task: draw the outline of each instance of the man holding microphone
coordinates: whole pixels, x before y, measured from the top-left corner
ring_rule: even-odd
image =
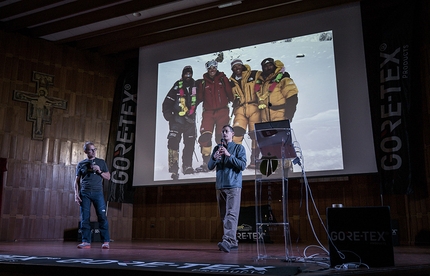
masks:
[[[106,206],[103,191],[103,180],[110,180],[110,174],[106,162],[102,159],[96,157],[96,150],[95,145],[91,142],[86,142],[83,147],[86,154],[87,158],[80,162],[78,164],[76,168],[76,177],[74,182],[75,202],[80,205],[80,213],[81,217],[80,228],[82,235],[82,243],[77,246],[80,249],[86,249],[91,248],[90,207],[91,209],[91,202],[94,206],[98,220],[101,238],[103,243],[102,245],[102,249],[109,249],[110,236],[109,235],[108,222],[106,214]]]
[[[222,129],[222,135],[221,144],[216,146],[213,150],[208,165],[209,170],[216,168],[216,194],[220,215],[223,225],[223,234],[222,241],[218,243],[218,248],[226,253],[238,248],[238,241],[236,236],[238,220],[239,216],[241,199],[242,179],[242,172],[246,167],[247,162],[245,148],[240,144],[233,143],[234,130],[230,125],[225,125]]]

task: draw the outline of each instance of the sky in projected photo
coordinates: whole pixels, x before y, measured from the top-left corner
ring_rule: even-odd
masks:
[[[155,151],[154,162],[154,181],[170,180],[170,174],[168,170],[168,154],[167,147],[168,123],[162,115],[162,102],[176,80],[180,79],[183,66],[192,65],[194,73],[192,77],[196,80],[201,78],[206,71],[205,62],[214,59],[222,52],[224,60],[218,64],[218,70],[224,72],[228,78],[232,73],[230,63],[234,58],[239,58],[246,64],[250,65],[252,70],[261,70],[261,61],[267,57],[271,57],[284,63],[285,68],[299,89],[297,110],[291,125],[296,141],[300,146],[304,160],[304,167],[307,172],[343,169],[342,147],[336,82],[335,61],[333,44],[336,34],[331,31],[327,31],[318,33],[233,49],[221,49],[217,52],[161,63],[158,66],[157,102]],[[196,138],[193,165],[194,169],[202,164],[200,148]],[[183,175],[180,170],[180,179],[214,177],[216,172],[200,173],[189,175]],[[248,165],[250,161],[251,143],[249,138],[246,134],[243,144],[247,151]],[[201,103],[197,109],[196,124],[198,139],[201,120]],[[245,175],[254,175],[255,171],[247,168],[243,173]],[[302,171],[300,167],[297,165],[293,167],[294,172]],[[181,140],[179,162],[181,162],[182,150],[183,145]],[[213,147],[220,142],[213,141]]]

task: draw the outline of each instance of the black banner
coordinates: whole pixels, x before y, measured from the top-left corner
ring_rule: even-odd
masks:
[[[109,181],[107,201],[114,202],[133,203],[134,189],[132,185],[133,181],[134,155],[136,125],[136,121],[138,73],[137,65],[133,65],[128,67],[117,82],[112,111],[110,133],[107,160],[111,166],[111,180]]]
[[[413,69],[417,67],[415,56],[418,49],[414,39],[414,21],[415,5],[414,1],[362,1],[363,27],[366,49],[366,56],[370,98],[375,146],[378,168],[381,179],[381,194],[409,194],[413,192],[412,185],[413,173],[416,160],[412,159],[413,140],[416,124],[414,113],[414,105],[419,98],[419,93],[413,83],[419,80]]]

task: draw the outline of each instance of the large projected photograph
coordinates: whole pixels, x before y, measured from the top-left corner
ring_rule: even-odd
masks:
[[[197,129],[197,135],[193,142],[192,151],[187,153],[184,149],[187,131],[184,131],[179,150],[173,154],[177,154],[176,158],[172,155],[172,150],[168,148],[169,123],[163,116],[162,108],[165,101],[174,103],[179,111],[180,100],[176,99],[166,99],[167,93],[174,85],[178,86],[177,80],[182,79],[183,69],[189,66],[192,70],[192,77],[198,84],[207,70],[206,63],[215,61],[219,72],[225,74],[229,78],[234,78],[231,63],[240,62],[251,71],[262,71],[261,62],[267,58],[273,58],[280,68],[281,72],[288,73],[298,88],[298,99],[297,110],[291,123],[293,130],[297,137],[303,137],[299,142],[301,146],[305,147],[308,157],[306,163],[308,171],[329,170],[338,170],[343,169],[343,164],[338,101],[337,96],[336,79],[332,31],[328,30],[323,32],[312,34],[233,49],[171,61],[163,62],[158,65],[157,104],[157,124],[155,144],[154,169],[154,181],[172,180],[172,173],[169,169],[173,162],[178,162],[178,179],[202,178],[215,176],[215,172],[207,172],[199,168],[206,165],[199,140],[202,118],[203,102],[198,105],[192,117],[196,124],[186,124],[185,125]],[[251,166],[252,140],[248,128],[242,142],[247,152],[248,167],[242,175],[255,175],[255,169]],[[230,120],[226,123],[233,125],[236,120],[234,101],[228,104]],[[184,160],[183,156],[188,154],[192,158],[192,162]],[[211,145],[219,144],[214,133]],[[203,93],[202,88],[197,85],[197,93]],[[177,93],[171,97],[181,98]],[[184,125],[184,123],[177,123],[179,128]],[[214,125],[211,129],[204,129],[208,131],[215,130]],[[259,123],[261,119],[257,121],[249,123]],[[186,171],[191,166],[192,170]],[[183,101],[187,98],[182,96]],[[263,109],[257,111],[264,112]]]
[[[288,177],[300,177],[303,167],[308,176],[327,176],[376,172],[364,56],[359,5],[348,5],[338,8],[250,25],[141,48],[139,62],[139,81],[134,179],[133,186],[199,183],[211,183],[215,181],[215,171],[207,171],[207,156],[220,141],[220,126],[216,129],[213,121],[222,117],[225,122],[233,126],[243,125],[243,116],[249,116],[250,124],[268,121],[290,119],[295,144],[301,153],[303,166],[294,165]],[[255,170],[252,157],[254,152],[253,131],[245,123],[245,128],[233,141],[243,143],[247,153],[247,168],[243,173],[245,179],[255,179]],[[248,92],[253,93],[257,102],[237,92],[235,74],[237,68],[247,71],[249,84]],[[272,81],[263,90],[261,82],[267,74]],[[275,97],[285,97],[287,104],[281,106],[276,104]],[[261,114],[257,120],[249,115],[256,110]],[[215,74],[216,81],[212,84],[209,74]],[[219,100],[211,100],[211,93],[218,95]],[[299,99],[291,105],[287,99]],[[243,108],[244,104],[252,105],[252,109]],[[244,97],[252,102],[244,103]]]

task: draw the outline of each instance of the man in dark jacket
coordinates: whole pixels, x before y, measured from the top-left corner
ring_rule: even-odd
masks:
[[[182,168],[183,174],[193,174],[194,170],[192,166],[192,157],[194,150],[194,145],[196,137],[195,114],[197,101],[196,94],[196,84],[193,78],[193,71],[191,66],[185,66],[182,72],[181,79],[175,82],[165,98],[162,105],[162,110],[164,118],[169,122],[169,130],[167,147],[168,149],[168,157],[169,171],[173,180],[177,180],[179,177],[178,170],[179,172],[179,145],[182,138],[183,137],[184,148],[182,154]]]
[[[225,125],[222,129],[222,137],[221,144],[216,146],[213,151],[209,160],[208,169],[213,170],[216,166],[216,192],[220,215],[223,225],[223,233],[222,242],[218,242],[219,249],[225,252],[238,248],[237,232],[237,228],[240,209],[242,182],[242,172],[246,167],[247,162],[245,148],[240,144],[233,143],[234,129],[229,125]]]

